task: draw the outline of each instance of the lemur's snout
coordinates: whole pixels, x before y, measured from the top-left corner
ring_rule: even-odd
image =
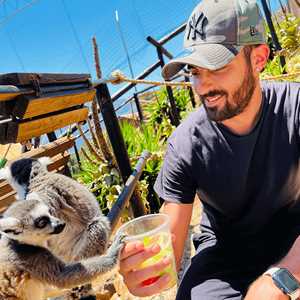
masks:
[[[61,233],[64,229],[66,224],[65,223],[61,223],[59,224],[54,227],[54,232],[53,230],[52,234],[57,234]]]

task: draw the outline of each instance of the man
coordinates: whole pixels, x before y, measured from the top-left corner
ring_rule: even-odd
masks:
[[[203,0],[194,10],[187,24],[184,45],[190,52],[187,56],[173,60],[163,68],[163,76],[169,79],[186,65],[191,72],[195,89],[204,105],[187,118],[175,131],[169,139],[163,166],[155,184],[155,190],[165,201],[164,212],[171,217],[171,230],[175,237],[174,248],[178,268],[181,258],[192,211],[192,205],[196,192],[203,203],[203,214],[201,222],[201,234],[194,239],[197,250],[178,288],[177,299],[202,299],[206,300],[225,299],[269,300],[297,299],[299,295],[300,265],[300,239],[297,239],[300,229],[299,175],[298,166],[300,148],[299,83],[260,83],[259,74],[265,67],[269,54],[269,49],[265,42],[263,20],[256,2],[248,0]],[[159,251],[157,245],[147,250],[140,244],[127,244],[122,253],[120,270],[130,291],[137,296],[146,296],[162,291],[169,279],[165,275],[149,286],[144,286],[140,283],[171,263],[166,259],[148,268],[138,270],[139,264]]]

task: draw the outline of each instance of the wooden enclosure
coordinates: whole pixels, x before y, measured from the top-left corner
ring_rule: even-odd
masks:
[[[69,138],[65,137],[46,145],[43,145],[38,148],[22,154],[20,158],[30,157],[37,158],[46,156],[51,158],[52,162],[48,167],[49,171],[59,172],[63,173],[66,165],[69,159],[70,155],[67,150],[74,146],[74,138]],[[5,210],[7,206],[17,199],[15,199],[15,193],[7,181],[2,180],[0,183],[0,212]]]
[[[0,75],[0,144],[14,143],[25,141],[31,138],[40,136],[46,133],[53,132],[60,128],[85,120],[88,115],[88,109],[83,106],[84,103],[92,101],[95,96],[95,91],[90,81],[90,75],[86,74],[47,74],[25,73],[12,73]]]

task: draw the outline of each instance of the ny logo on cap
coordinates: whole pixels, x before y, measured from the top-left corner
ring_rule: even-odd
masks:
[[[250,35],[253,36],[257,35],[258,33],[258,29],[254,26],[250,26]]]
[[[187,39],[190,39],[190,36],[194,42],[197,38],[197,36],[198,34],[203,41],[205,38],[205,34],[204,30],[208,23],[208,20],[206,16],[205,17],[202,11],[201,13],[196,19],[196,15],[193,15],[188,25],[189,26],[188,31]]]

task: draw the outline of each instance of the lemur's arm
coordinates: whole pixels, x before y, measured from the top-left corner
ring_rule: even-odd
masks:
[[[123,246],[123,237],[117,237],[105,255],[90,258],[74,263],[66,264],[51,254],[47,249],[41,248],[37,248],[34,253],[31,254],[22,252],[18,255],[20,260],[19,265],[33,276],[42,281],[60,288],[69,288],[92,281],[96,277],[107,272],[112,270],[117,265],[120,251]]]

